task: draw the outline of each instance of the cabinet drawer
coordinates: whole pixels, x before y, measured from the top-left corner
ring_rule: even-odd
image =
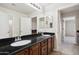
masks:
[[[48,54],[50,54],[52,50],[52,38],[49,38],[48,41]]]
[[[47,40],[45,40],[41,42],[41,46],[43,46],[47,45]]]
[[[41,50],[41,55],[47,55],[47,45],[45,46],[43,46]]]
[[[33,45],[30,49],[30,55],[39,55],[40,53],[40,43]]]
[[[53,36],[52,41],[52,52],[54,48],[54,44],[55,36]]]
[[[22,49],[24,50],[18,52],[18,53],[15,54],[17,55],[29,55],[29,49]]]
[[[36,44],[31,47],[34,48],[32,47],[36,48],[40,46],[40,43]]]

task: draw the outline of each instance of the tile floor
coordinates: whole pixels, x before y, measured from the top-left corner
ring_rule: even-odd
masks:
[[[75,41],[74,43],[75,39],[74,37],[65,37],[65,38],[61,45],[61,51],[60,52],[56,51],[53,52],[49,55],[79,55],[79,46]]]
[[[75,38],[71,37],[68,37],[64,39],[64,42],[62,42],[61,46],[62,44],[61,48],[61,52],[68,55],[79,55],[79,45],[73,41],[75,41]]]
[[[50,55],[65,55],[62,53],[57,51],[53,51]]]

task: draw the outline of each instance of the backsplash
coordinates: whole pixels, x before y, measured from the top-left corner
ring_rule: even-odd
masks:
[[[26,39],[25,38],[29,39],[31,36],[33,38],[37,36],[41,36],[41,34],[36,34],[32,35],[27,35],[21,36],[22,39]]]

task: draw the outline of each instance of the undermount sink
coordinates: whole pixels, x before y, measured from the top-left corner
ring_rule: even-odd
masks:
[[[15,42],[14,42],[10,44],[11,46],[16,47],[25,45],[31,43],[31,40],[23,40]]]
[[[49,35],[42,35],[45,36],[51,36]]]

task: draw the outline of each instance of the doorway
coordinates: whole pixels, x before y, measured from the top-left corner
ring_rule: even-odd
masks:
[[[70,7],[60,10],[59,11],[58,16],[60,17],[58,18],[60,23],[59,22],[59,26],[60,32],[59,30],[60,36],[58,37],[61,37],[60,42],[60,50],[63,54],[72,55],[77,55],[78,54],[79,56],[79,45],[77,43],[77,34],[76,33],[78,32],[76,32],[78,29],[79,24],[78,26],[79,23],[77,23],[79,19],[78,18],[79,16],[78,15],[79,9],[76,8],[79,7],[79,5],[75,5],[75,6]]]
[[[76,26],[75,17],[73,16],[71,17],[67,17],[63,18],[63,42],[72,44],[76,44]]]
[[[37,17],[33,17],[32,20],[32,34],[37,34]]]

